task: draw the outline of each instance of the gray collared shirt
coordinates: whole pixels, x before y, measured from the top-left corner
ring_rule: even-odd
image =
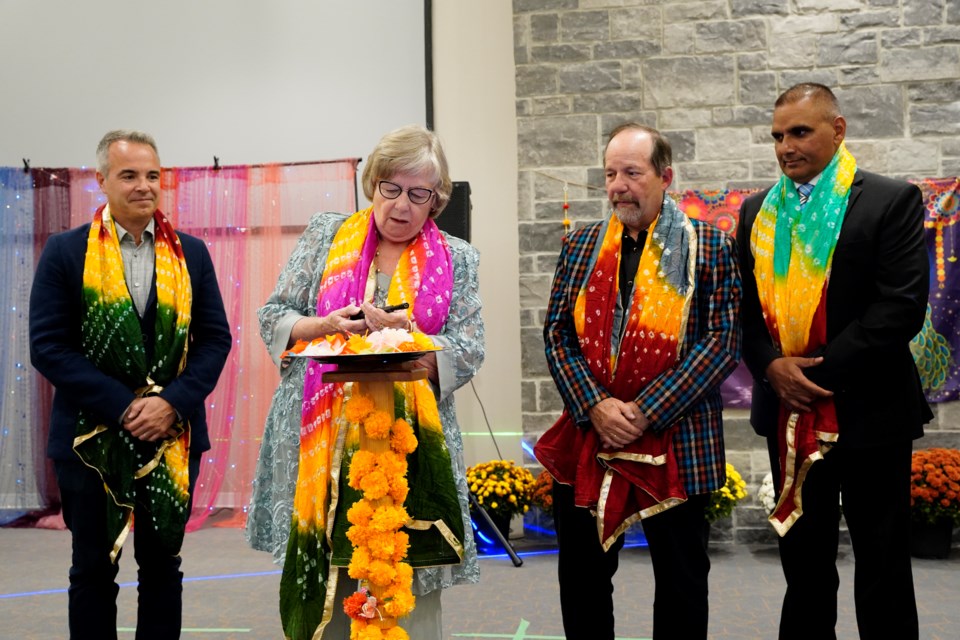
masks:
[[[122,255],[126,284],[138,314],[142,317],[146,306],[152,284],[155,268],[154,222],[151,218],[141,237],[141,242],[138,247],[133,236],[117,222],[119,244]]]

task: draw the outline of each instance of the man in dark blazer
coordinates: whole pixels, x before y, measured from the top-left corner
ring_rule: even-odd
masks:
[[[918,187],[857,169],[843,142],[847,125],[834,94],[826,86],[804,83],[786,90],[775,103],[772,128],[775,152],[784,175],[775,186],[744,200],[737,232],[743,285],[744,359],[754,377],[751,423],[758,434],[766,437],[780,502],[770,519],[780,534],[780,554],[787,585],[780,622],[780,638],[835,638],[839,578],[836,567],[841,503],[856,560],[855,599],[860,638],[918,638],[918,625],[909,548],[911,449],[931,416],[908,344],[922,327],[928,298],[929,268],[923,233],[923,201]],[[820,248],[822,259],[806,259]]]
[[[710,493],[726,483],[720,384],[735,368],[740,356],[740,284],[734,239],[713,226],[688,218],[666,192],[673,179],[671,146],[657,130],[630,122],[612,130],[603,156],[608,198],[614,211],[606,220],[573,231],[564,238],[544,325],[546,359],[566,408],[559,421],[538,440],[534,453],[554,478],[554,517],[559,547],[558,574],[565,637],[571,640],[614,640],[613,584],[625,528],[641,517],[652,560],[655,583],[653,639],[708,637],[708,562],[705,513]],[[631,497],[618,504],[619,494]]]
[[[74,538],[69,593],[70,638],[116,639],[117,563],[125,535],[135,519],[134,552],[139,571],[138,639],[180,637],[182,590],[179,550],[202,452],[210,448],[203,402],[216,385],[231,346],[231,337],[211,258],[202,240],[176,233],[158,208],[161,169],[155,143],[149,135],[133,131],[111,131],[99,144],[97,180],[107,200],[89,224],[51,237],[40,257],[30,299],[30,336],[32,365],[55,386],[48,451],[55,465],[65,521]],[[153,494],[177,496],[168,501]]]

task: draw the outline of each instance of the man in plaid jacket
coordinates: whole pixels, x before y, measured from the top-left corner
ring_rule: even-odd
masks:
[[[547,363],[566,407],[562,417],[537,443],[537,457],[554,477],[554,514],[559,546],[559,575],[562,612],[566,638],[614,639],[612,585],[625,528],[640,518],[648,542],[655,576],[653,638],[706,638],[708,613],[705,509],[711,492],[725,484],[725,469],[720,384],[735,368],[740,356],[740,283],[734,239],[716,228],[686,217],[666,192],[673,179],[670,144],[656,130],[631,122],[612,131],[604,153],[607,193],[615,215],[570,233],[563,241],[544,327]]]

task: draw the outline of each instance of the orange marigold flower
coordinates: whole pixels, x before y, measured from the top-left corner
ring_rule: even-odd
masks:
[[[343,353],[356,354],[367,352],[372,348],[372,346],[365,336],[358,334],[351,334],[347,340]]]
[[[436,347],[429,336],[420,332],[415,332],[411,334],[414,342],[417,346],[417,350],[427,351],[432,350],[436,350]]]
[[[385,496],[390,489],[390,482],[385,474],[381,470],[377,469],[360,478],[360,490],[362,490],[366,499],[371,500],[376,500]]]
[[[384,640],[411,640],[408,634],[401,626],[394,626],[386,631],[383,635]]]
[[[376,440],[386,439],[390,434],[390,430],[394,419],[385,411],[375,411],[367,416],[363,421],[363,425],[367,436]]]
[[[355,394],[347,401],[344,407],[344,414],[348,421],[352,423],[358,423],[374,410],[375,407],[372,399],[367,396]]]
[[[359,580],[365,579],[369,576],[370,558],[368,551],[363,547],[359,547],[354,549],[348,569],[348,574],[351,578]]]
[[[360,489],[364,478],[376,469],[376,458],[374,453],[368,451],[361,450],[354,452],[350,465],[350,470],[348,478],[349,485],[355,489]]]
[[[400,592],[385,603],[384,608],[385,614],[391,617],[400,617],[408,615],[415,607],[415,598],[410,592]]]
[[[380,560],[374,560],[369,563],[368,572],[368,578],[372,584],[381,587],[386,587],[395,579],[397,572],[391,563]]]
[[[394,422],[390,443],[392,450],[402,455],[407,455],[411,453],[416,449],[418,442],[411,426],[404,420],[404,419],[400,418]]]
[[[400,504],[404,503],[409,492],[409,487],[405,477],[395,477],[390,481],[389,496],[393,499],[395,503]]]
[[[378,468],[384,472],[388,477],[393,478],[400,476],[406,476],[408,466],[405,457],[398,455],[396,452],[387,450],[378,455],[377,460]]]
[[[391,531],[396,531],[406,523],[409,518],[408,514],[402,506],[381,506],[374,511],[368,525],[374,530],[380,532]]]
[[[375,512],[373,508],[368,501],[361,499],[349,508],[347,514],[347,519],[351,524],[363,526],[369,526],[371,520],[374,516]]]

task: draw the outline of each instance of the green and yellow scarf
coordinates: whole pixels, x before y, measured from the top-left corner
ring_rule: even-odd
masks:
[[[807,356],[826,344],[826,316],[825,297],[833,256],[846,212],[851,188],[857,167],[855,160],[843,143],[822,173],[807,203],[801,207],[794,182],[785,176],[768,193],[757,216],[750,238],[759,297],[769,333],[784,356]],[[781,468],[781,497],[769,520],[782,537],[802,513],[801,486],[809,468],[839,436],[834,403],[830,398],[815,402],[811,412],[792,413],[781,407],[778,431]]]
[[[123,382],[140,396],[156,395],[183,370],[186,362],[188,332],[191,318],[192,288],[180,241],[173,227],[159,210],[154,214],[155,262],[157,305],[153,344],[149,361],[139,318],[127,288],[116,224],[107,205],[97,211],[89,233],[83,273],[84,308],[81,333],[83,354],[102,372]],[[134,504],[139,501],[153,517],[152,521],[138,522],[137,526],[154,528],[166,550],[175,555],[180,551],[185,524],[188,518],[189,488],[188,468],[189,424],[178,424],[179,437],[155,443],[138,440],[116,424],[105,423],[93,411],[81,410],[78,416],[76,434],[73,447],[84,463],[97,470],[104,482],[107,504],[108,532],[112,543],[111,560],[115,561],[133,522]]]

